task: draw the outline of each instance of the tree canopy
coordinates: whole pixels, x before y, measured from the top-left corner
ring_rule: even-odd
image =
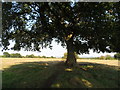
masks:
[[[77,2],[73,4],[70,2],[65,3],[55,2],[27,2],[11,3],[6,2],[2,3],[2,26],[3,24],[2,40],[3,50],[7,50],[9,45],[9,40],[11,40],[15,42],[14,46],[11,48],[15,50],[19,50],[22,48],[29,51],[29,50],[40,51],[41,48],[49,46],[49,48],[52,48],[51,43],[54,38],[56,42],[61,43],[62,46],[66,46],[69,53],[69,51],[73,51],[79,54],[85,53],[89,53],[89,50],[92,49],[96,52],[120,52],[120,39],[119,34],[120,36],[120,29],[119,31],[120,25],[120,16],[119,18],[120,10],[120,4],[118,3],[106,2],[94,2],[90,3],[86,2],[80,2],[82,3]]]

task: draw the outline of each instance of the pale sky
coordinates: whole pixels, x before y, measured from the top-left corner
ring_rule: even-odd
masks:
[[[52,43],[53,49],[52,50],[48,48],[41,49],[41,52],[37,52],[27,51],[22,51],[22,50],[18,52],[19,51],[8,50],[10,51],[5,51],[3,52],[15,53],[19,53],[23,56],[33,54],[37,56],[39,55],[40,56],[44,56],[42,55],[50,57],[51,56],[58,57],[62,57],[63,56],[65,52],[67,52],[66,48],[64,48],[59,44],[57,44],[54,40]],[[78,55],[82,58],[83,57],[98,57],[102,55],[102,56],[109,55],[114,56],[115,53],[96,53],[91,50],[90,49],[90,54],[88,54]],[[0,49],[0,55],[3,55],[3,53]],[[12,47],[12,44],[11,45]]]

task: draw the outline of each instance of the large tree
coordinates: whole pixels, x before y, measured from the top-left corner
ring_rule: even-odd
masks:
[[[120,39],[119,36],[120,32],[119,27],[119,14],[120,12],[119,3],[110,3],[98,2],[90,3],[86,2],[78,3],[61,3],[55,2],[57,3],[43,2],[33,2],[25,3],[27,2],[12,3],[4,2],[6,3],[2,3],[2,23],[3,27],[2,36],[2,42],[3,50],[7,50],[10,43],[8,42],[11,40],[15,42],[14,47],[10,48],[14,50],[19,50],[24,47],[24,50],[29,50],[40,51],[41,48],[49,46],[49,48],[52,48],[51,43],[54,38],[57,43],[61,42],[61,46],[66,46],[67,50],[67,57],[66,64],[72,66],[76,64],[76,62],[75,53],[80,54],[85,53],[89,53],[89,50],[92,49],[96,52],[112,52],[112,51],[116,52],[120,52],[120,48],[118,47],[120,43]]]

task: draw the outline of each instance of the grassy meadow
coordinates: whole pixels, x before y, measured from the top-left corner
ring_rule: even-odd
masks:
[[[119,77],[118,74],[119,69],[118,66],[118,61],[116,60],[90,60],[86,59],[82,60],[78,60],[78,66],[71,68],[68,67],[64,65],[64,59],[53,59],[35,58],[2,58],[2,69],[1,67],[2,73],[2,88],[118,88]]]

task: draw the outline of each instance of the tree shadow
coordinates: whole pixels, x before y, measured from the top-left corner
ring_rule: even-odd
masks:
[[[26,62],[21,64],[10,66],[12,67],[7,68],[2,71],[3,76],[2,80],[3,78],[3,82],[2,84],[3,88],[22,88],[20,87],[27,88],[39,88],[43,87],[41,88],[49,87],[49,85],[53,82],[51,81],[55,81],[51,79],[50,81],[49,80],[51,76],[52,77],[54,78],[52,79],[55,79],[56,76],[59,70],[60,72],[62,69],[63,68],[59,69],[54,67],[57,66],[57,67],[62,63],[58,63],[61,61],[51,61],[45,62],[41,61],[43,62]],[[47,82],[45,81],[49,81],[50,82]]]
[[[76,67],[70,68],[64,65],[64,62],[56,61],[49,61],[47,62],[28,62],[16,65],[14,65],[9,68],[4,69],[2,74],[3,78],[2,87],[5,88],[97,88],[101,87],[106,88],[112,87],[114,88],[118,87],[118,71],[117,67],[111,67],[106,65],[90,63],[87,62],[83,64],[84,63],[78,63],[78,66]]]

